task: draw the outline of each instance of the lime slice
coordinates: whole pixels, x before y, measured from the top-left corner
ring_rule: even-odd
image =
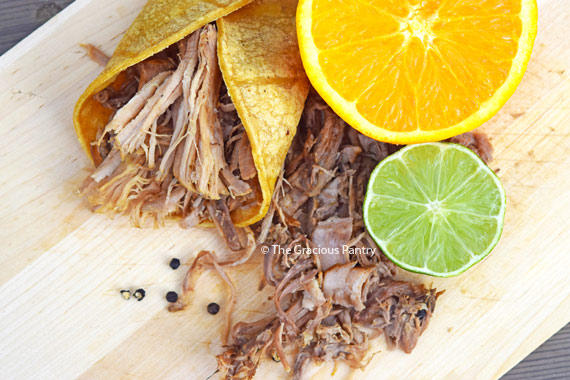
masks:
[[[371,174],[363,207],[364,222],[369,233],[388,258],[405,270],[441,277],[455,276],[463,272],[487,256],[499,241],[504,221],[506,198],[504,190],[497,176],[474,152],[460,145],[448,143],[425,143],[406,147],[380,162]]]

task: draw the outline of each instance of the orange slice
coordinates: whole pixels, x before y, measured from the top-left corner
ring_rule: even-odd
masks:
[[[312,84],[334,111],[357,130],[377,140],[402,144],[441,140],[474,129],[493,116],[510,97],[521,80],[530,57],[536,32],[537,8],[534,0],[300,0],[297,11],[297,30],[303,65]]]

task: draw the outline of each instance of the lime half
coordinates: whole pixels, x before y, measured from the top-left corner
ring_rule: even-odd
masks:
[[[455,276],[463,272],[488,255],[498,242],[502,231],[506,202],[505,192],[497,176],[474,152],[460,145],[448,143],[425,143],[406,147],[380,162],[371,174],[363,207],[364,222],[369,233],[388,258],[405,270],[441,277]]]

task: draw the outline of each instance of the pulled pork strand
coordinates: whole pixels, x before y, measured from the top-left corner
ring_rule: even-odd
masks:
[[[493,148],[487,136],[480,132],[467,132],[460,135],[452,137],[448,141],[462,145],[470,149],[480,157],[487,164],[492,161],[493,156]]]
[[[168,310],[174,312],[183,310],[189,305],[191,292],[194,290],[197,279],[204,269],[210,269],[214,270],[229,288],[229,292],[227,302],[227,309],[225,313],[226,322],[224,328],[222,336],[222,344],[226,345],[230,335],[231,320],[232,314],[236,301],[236,290],[234,284],[223,269],[214,253],[210,251],[201,251],[194,259],[184,279],[183,284],[181,297],[174,303],[169,306]]]
[[[154,221],[156,225],[162,225],[167,218],[178,218],[182,227],[191,227],[210,219],[226,221],[221,225],[223,236],[237,235],[229,214],[237,207],[255,204],[259,185],[247,135],[223,83],[217,59],[217,33],[215,25],[209,24],[162,52],[126,70],[120,75],[124,80],[120,86],[110,86],[94,95],[94,99],[113,111],[108,123],[98,132],[96,141],[92,142],[97,168],[83,183],[81,191],[98,212],[130,214],[133,226],[142,226],[148,218]],[[231,249],[249,256],[252,251],[250,240],[242,232],[239,239],[228,240]],[[214,200],[225,204],[212,207]]]
[[[110,57],[103,52],[98,48],[91,44],[80,44],[81,47],[86,50],[88,57],[93,61],[98,64],[102,66],[106,66],[106,65],[110,59]]]

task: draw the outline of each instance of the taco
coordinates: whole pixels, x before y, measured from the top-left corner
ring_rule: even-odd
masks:
[[[74,124],[80,142],[96,168],[83,184],[82,191],[98,212],[130,214],[133,224],[141,226],[148,217],[161,225],[165,219],[177,218],[185,228],[212,221],[222,231],[231,249],[238,249],[240,244],[232,229],[258,222],[267,212],[275,184],[302,113],[309,86],[299,56],[295,31],[296,0],[264,0],[260,1],[240,0],[213,3],[201,0],[149,0],[122,39],[104,70],[91,84],[77,102],[74,113]],[[244,6],[236,16],[231,13]]]

